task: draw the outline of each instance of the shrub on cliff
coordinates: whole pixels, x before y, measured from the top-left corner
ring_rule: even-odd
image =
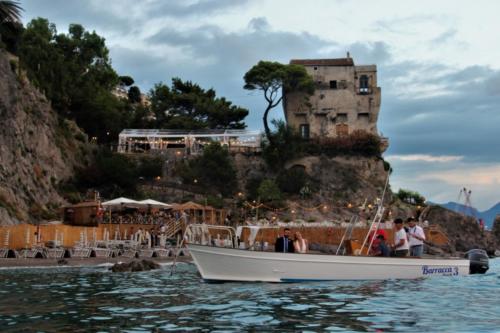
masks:
[[[72,183],[67,184],[63,184],[62,191],[69,193],[74,193],[75,189],[84,192],[90,188],[97,190],[105,197],[134,196],[138,195],[137,182],[140,178],[151,180],[161,175],[162,169],[162,161],[158,158],[151,158],[145,157],[141,159],[133,159],[121,154],[113,153],[106,149],[101,149],[96,152],[94,160],[90,165],[85,168],[78,171],[76,176]]]
[[[277,177],[276,181],[281,191],[291,194],[300,194],[300,192],[305,186],[308,182],[308,176],[303,168],[298,167],[294,167],[280,173]]]
[[[286,162],[300,156],[303,148],[303,140],[297,133],[282,120],[273,120],[273,124],[276,130],[271,133],[272,141],[264,141],[262,148],[262,155],[268,166],[274,171],[281,170]]]
[[[305,145],[305,152],[312,155],[319,155],[324,154],[327,156],[332,157],[340,155],[362,156],[369,157],[381,157],[381,143],[379,137],[373,134],[361,130],[357,130],[348,135],[331,138],[322,138],[309,141],[307,145]]]
[[[264,202],[272,206],[281,206],[281,202],[283,198],[283,196],[278,186],[274,180],[268,179],[264,179],[259,186],[258,191],[258,197],[260,200],[260,202]]]
[[[401,201],[411,204],[416,205],[423,205],[425,202],[425,198],[417,192],[403,189],[400,189],[396,195]]]
[[[185,184],[193,185],[197,186],[207,193],[219,193],[225,196],[229,196],[237,190],[236,170],[230,158],[228,150],[218,143],[211,143],[205,147],[201,156],[191,160],[186,163],[179,164],[176,168],[176,172],[181,178]]]
[[[132,160],[125,156],[120,154],[116,154],[103,149],[97,152],[93,163],[86,168],[78,171],[75,181],[76,187],[82,192],[89,188],[94,188],[100,191],[104,197],[109,197],[130,196],[137,193],[136,183],[138,178],[136,165]]]

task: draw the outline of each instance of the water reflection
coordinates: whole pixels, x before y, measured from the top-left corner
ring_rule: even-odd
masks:
[[[176,275],[170,277],[168,268],[157,271],[134,273],[110,273],[104,268],[64,268],[0,271],[0,326],[3,332],[35,331],[122,331],[133,332],[156,331],[214,331],[219,332],[260,330],[265,331],[410,331],[462,331],[495,330],[500,324],[500,302],[493,294],[498,293],[499,263],[495,261],[491,264],[493,272],[486,275],[461,278],[434,278],[406,281],[354,281],[299,284],[236,283],[210,284],[202,282],[193,265],[179,264]]]

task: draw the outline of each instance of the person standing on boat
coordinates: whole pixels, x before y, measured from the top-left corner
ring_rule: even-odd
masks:
[[[400,218],[396,218],[394,221],[395,230],[394,235],[394,243],[393,247],[394,253],[392,254],[396,257],[406,257],[408,254],[409,246],[407,236],[404,228],[403,227],[403,220]]]
[[[306,253],[308,249],[308,244],[307,240],[303,238],[300,232],[296,232],[295,235],[295,239],[293,243],[294,247],[294,250],[298,253]]]
[[[420,257],[423,253],[423,248],[424,242],[426,238],[423,230],[420,226],[416,225],[416,221],[414,217],[409,217],[407,221],[409,225],[409,230],[408,235],[410,252],[410,256],[415,257]]]
[[[293,242],[290,238],[290,233],[291,233],[289,228],[285,228],[284,231],[283,236],[277,238],[275,244],[275,252],[293,253],[294,251],[294,246]]]

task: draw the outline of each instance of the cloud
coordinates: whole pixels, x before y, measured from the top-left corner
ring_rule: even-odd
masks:
[[[258,18],[254,18],[249,22],[248,26],[250,30],[259,31],[270,30],[271,27],[269,23],[265,17],[256,17]]]
[[[434,162],[441,163],[454,162],[463,160],[464,156],[436,156],[421,154],[410,154],[408,155],[389,155],[385,157],[386,160],[391,161],[397,160],[402,161],[420,161],[425,162],[436,163]]]
[[[418,33],[422,26],[430,24],[434,25],[437,22],[441,22],[445,19],[447,19],[440,15],[417,14],[419,15],[413,15],[387,18],[380,20],[375,21],[372,25],[372,29],[384,33],[403,34],[405,35]]]
[[[487,166],[479,165],[480,166],[472,165],[465,165],[455,166],[452,170],[428,172],[417,177],[422,180],[440,180],[452,185],[460,186],[464,184],[472,184],[478,187],[487,186],[493,186],[497,187],[500,186],[500,164],[496,164]]]
[[[180,0],[174,1],[171,0],[167,1],[158,1],[150,2],[146,9],[147,16],[152,17],[164,16],[179,17],[190,17],[202,15],[212,15],[216,13],[222,12],[246,5],[250,1],[246,0],[206,0],[190,1]],[[138,5],[143,6],[143,3]]]
[[[355,64],[376,64],[379,66],[390,61],[392,57],[389,45],[384,42],[380,41],[376,41],[374,42],[357,42],[349,45],[348,49],[355,60]]]
[[[392,166],[395,171],[391,176],[390,182],[393,192],[401,188],[414,190],[420,193],[428,199],[434,202],[445,202],[458,200],[458,195],[463,186],[473,190],[473,205],[479,209],[484,210],[489,208],[500,201],[500,163],[466,162],[462,160],[457,162],[437,163],[432,163],[420,161],[403,161],[396,159],[390,161]]]
[[[457,35],[457,30],[455,29],[449,29],[439,35],[430,41],[430,42],[436,46],[441,46],[441,45],[450,41]]]

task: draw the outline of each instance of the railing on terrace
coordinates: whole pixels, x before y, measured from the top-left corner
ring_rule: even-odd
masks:
[[[260,137],[261,133],[259,131],[239,130],[210,129],[192,130],[191,131],[171,129],[123,129],[119,136],[130,137],[183,137],[187,136],[202,137],[214,137],[225,136],[229,137],[250,136],[256,136]]]

